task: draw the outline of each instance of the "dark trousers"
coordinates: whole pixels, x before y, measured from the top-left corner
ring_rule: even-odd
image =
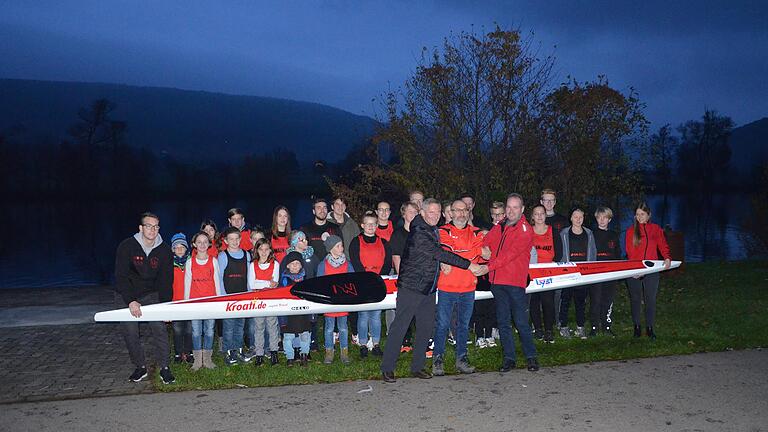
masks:
[[[146,366],[146,362],[144,350],[140,339],[139,322],[136,321],[132,322],[124,322],[120,325],[122,335],[127,347],[131,361],[136,367]],[[150,330],[152,335],[151,340],[153,348],[155,360],[160,368],[168,367],[169,363],[169,353],[168,334],[164,322],[146,322],[145,324]],[[151,293],[142,297],[137,300],[142,306],[151,304],[158,303],[158,293]],[[115,304],[117,308],[128,308],[121,295],[117,293],[115,295]]]
[[[528,359],[537,357],[537,355],[529,322],[529,300],[524,288],[508,285],[492,285],[492,291],[497,305],[497,320],[504,359],[515,361],[516,355],[513,331],[511,327],[511,320],[515,323],[525,357]]]
[[[581,286],[583,287],[562,288],[559,316],[560,326],[564,327],[568,326],[568,312],[572,298],[575,306],[576,318],[576,325],[584,328],[586,320],[585,314],[588,286]]]
[[[653,327],[655,320],[656,300],[659,284],[659,273],[653,273],[638,279],[631,278],[627,279],[631,306],[632,319],[635,326],[640,326],[640,319],[642,304],[645,303],[645,312],[646,326]]]
[[[531,294],[530,299],[530,317],[534,327],[538,333],[543,330],[552,331],[555,318],[554,298],[555,294],[554,290],[550,290]]]
[[[381,372],[394,372],[400,352],[400,348],[407,330],[412,320],[416,320],[415,341],[412,354],[411,372],[417,372],[424,368],[428,339],[432,336],[435,324],[436,298],[435,293],[426,295],[406,289],[399,289],[397,294],[395,319],[393,320],[385,348],[381,368]]]
[[[497,327],[496,322],[496,306],[495,301],[492,297],[492,299],[482,300],[475,302],[472,321],[474,325],[475,335],[479,338],[490,338],[492,335],[492,328]]]
[[[176,321],[172,322],[173,330],[174,351],[175,355],[180,355],[183,353],[190,353],[192,350],[192,330],[191,321]]]
[[[349,332],[353,335],[357,335],[358,333],[358,313],[356,312],[350,312],[348,315],[348,326]]]
[[[610,282],[605,282],[592,285],[589,290],[590,304],[590,321],[592,326],[598,329],[600,328],[605,329],[611,327],[612,319],[611,315],[612,311],[613,300],[616,288],[616,282],[612,281]]]

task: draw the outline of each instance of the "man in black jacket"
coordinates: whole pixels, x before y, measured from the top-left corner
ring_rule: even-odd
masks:
[[[171,300],[173,273],[172,253],[168,244],[164,243],[159,233],[159,217],[151,213],[143,213],[140,218],[139,232],[120,243],[116,252],[115,275],[115,303],[118,308],[128,307],[132,316],[141,318],[141,306]],[[134,321],[121,323],[122,334],[128,349],[130,358],[136,368],[129,380],[139,382],[148,376],[144,352],[139,336],[139,323]],[[164,322],[149,322],[155,353],[155,359],[160,369],[160,375],[164,383],[169,384],[176,381],[169,368],[169,348],[167,331]]]
[[[424,368],[428,339],[432,335],[435,323],[435,291],[441,262],[449,265],[471,270],[477,276],[487,273],[487,267],[475,264],[455,254],[442,249],[439,244],[439,236],[436,226],[441,216],[441,204],[437,200],[430,198],[423,202],[421,213],[411,223],[400,267],[395,318],[390,329],[381,367],[384,382],[395,382],[394,371],[405,333],[412,319],[415,319],[416,329],[414,349],[411,364],[411,374],[416,377],[425,379],[433,376]]]

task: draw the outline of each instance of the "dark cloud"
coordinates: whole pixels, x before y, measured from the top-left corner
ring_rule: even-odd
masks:
[[[607,1],[491,2],[361,2],[339,1],[297,6],[284,1],[267,4],[246,2],[196,3],[88,1],[65,2],[50,1],[7,3],[0,19],[0,77],[112,82],[173,87],[290,98],[324,103],[359,113],[371,113],[375,107],[370,100],[389,87],[400,85],[415,68],[423,46],[436,47],[449,32],[489,30],[495,24],[533,31],[543,54],[554,52],[557,58],[557,83],[568,75],[587,81],[604,74],[619,89],[636,88],[648,106],[647,114],[654,124],[676,123],[699,116],[705,107],[715,108],[742,123],[768,115],[765,78],[768,73],[768,4],[761,2],[666,1],[623,2]]]

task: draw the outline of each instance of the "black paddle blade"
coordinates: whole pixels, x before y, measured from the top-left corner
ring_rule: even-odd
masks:
[[[291,294],[302,299],[318,303],[346,305],[381,302],[386,296],[386,287],[382,277],[372,272],[356,272],[350,273],[322,276],[305,280],[294,285],[290,290]]]

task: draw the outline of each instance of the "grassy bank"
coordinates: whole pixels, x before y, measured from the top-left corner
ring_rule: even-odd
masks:
[[[676,274],[663,274],[658,299],[656,331],[658,338],[655,342],[645,337],[638,339],[632,338],[632,326],[627,292],[624,283],[619,284],[614,306],[614,329],[618,337],[600,336],[586,340],[556,338],[555,344],[536,343],[540,362],[543,367],[607,360],[616,360],[768,346],[768,266],[768,261],[690,264],[685,266],[684,272]],[[347,381],[380,377],[380,358],[370,356],[360,360],[356,347],[350,347],[352,362],[345,366],[338,362],[338,346],[336,362],[330,366],[322,364],[322,353],[313,353],[313,360],[308,367],[287,367],[283,356],[279,365],[256,367],[252,364],[225,367],[220,357],[216,358],[218,369],[191,372],[188,365],[172,365],[177,381],[174,385],[162,385],[156,377],[155,387],[161,391],[267,386]],[[478,349],[473,346],[469,351],[470,362],[481,371],[496,371],[501,361],[501,347]],[[410,354],[402,354],[398,363],[397,376],[407,376]],[[450,346],[446,355],[447,374],[453,373],[454,350]],[[525,363],[516,337],[520,368]]]

